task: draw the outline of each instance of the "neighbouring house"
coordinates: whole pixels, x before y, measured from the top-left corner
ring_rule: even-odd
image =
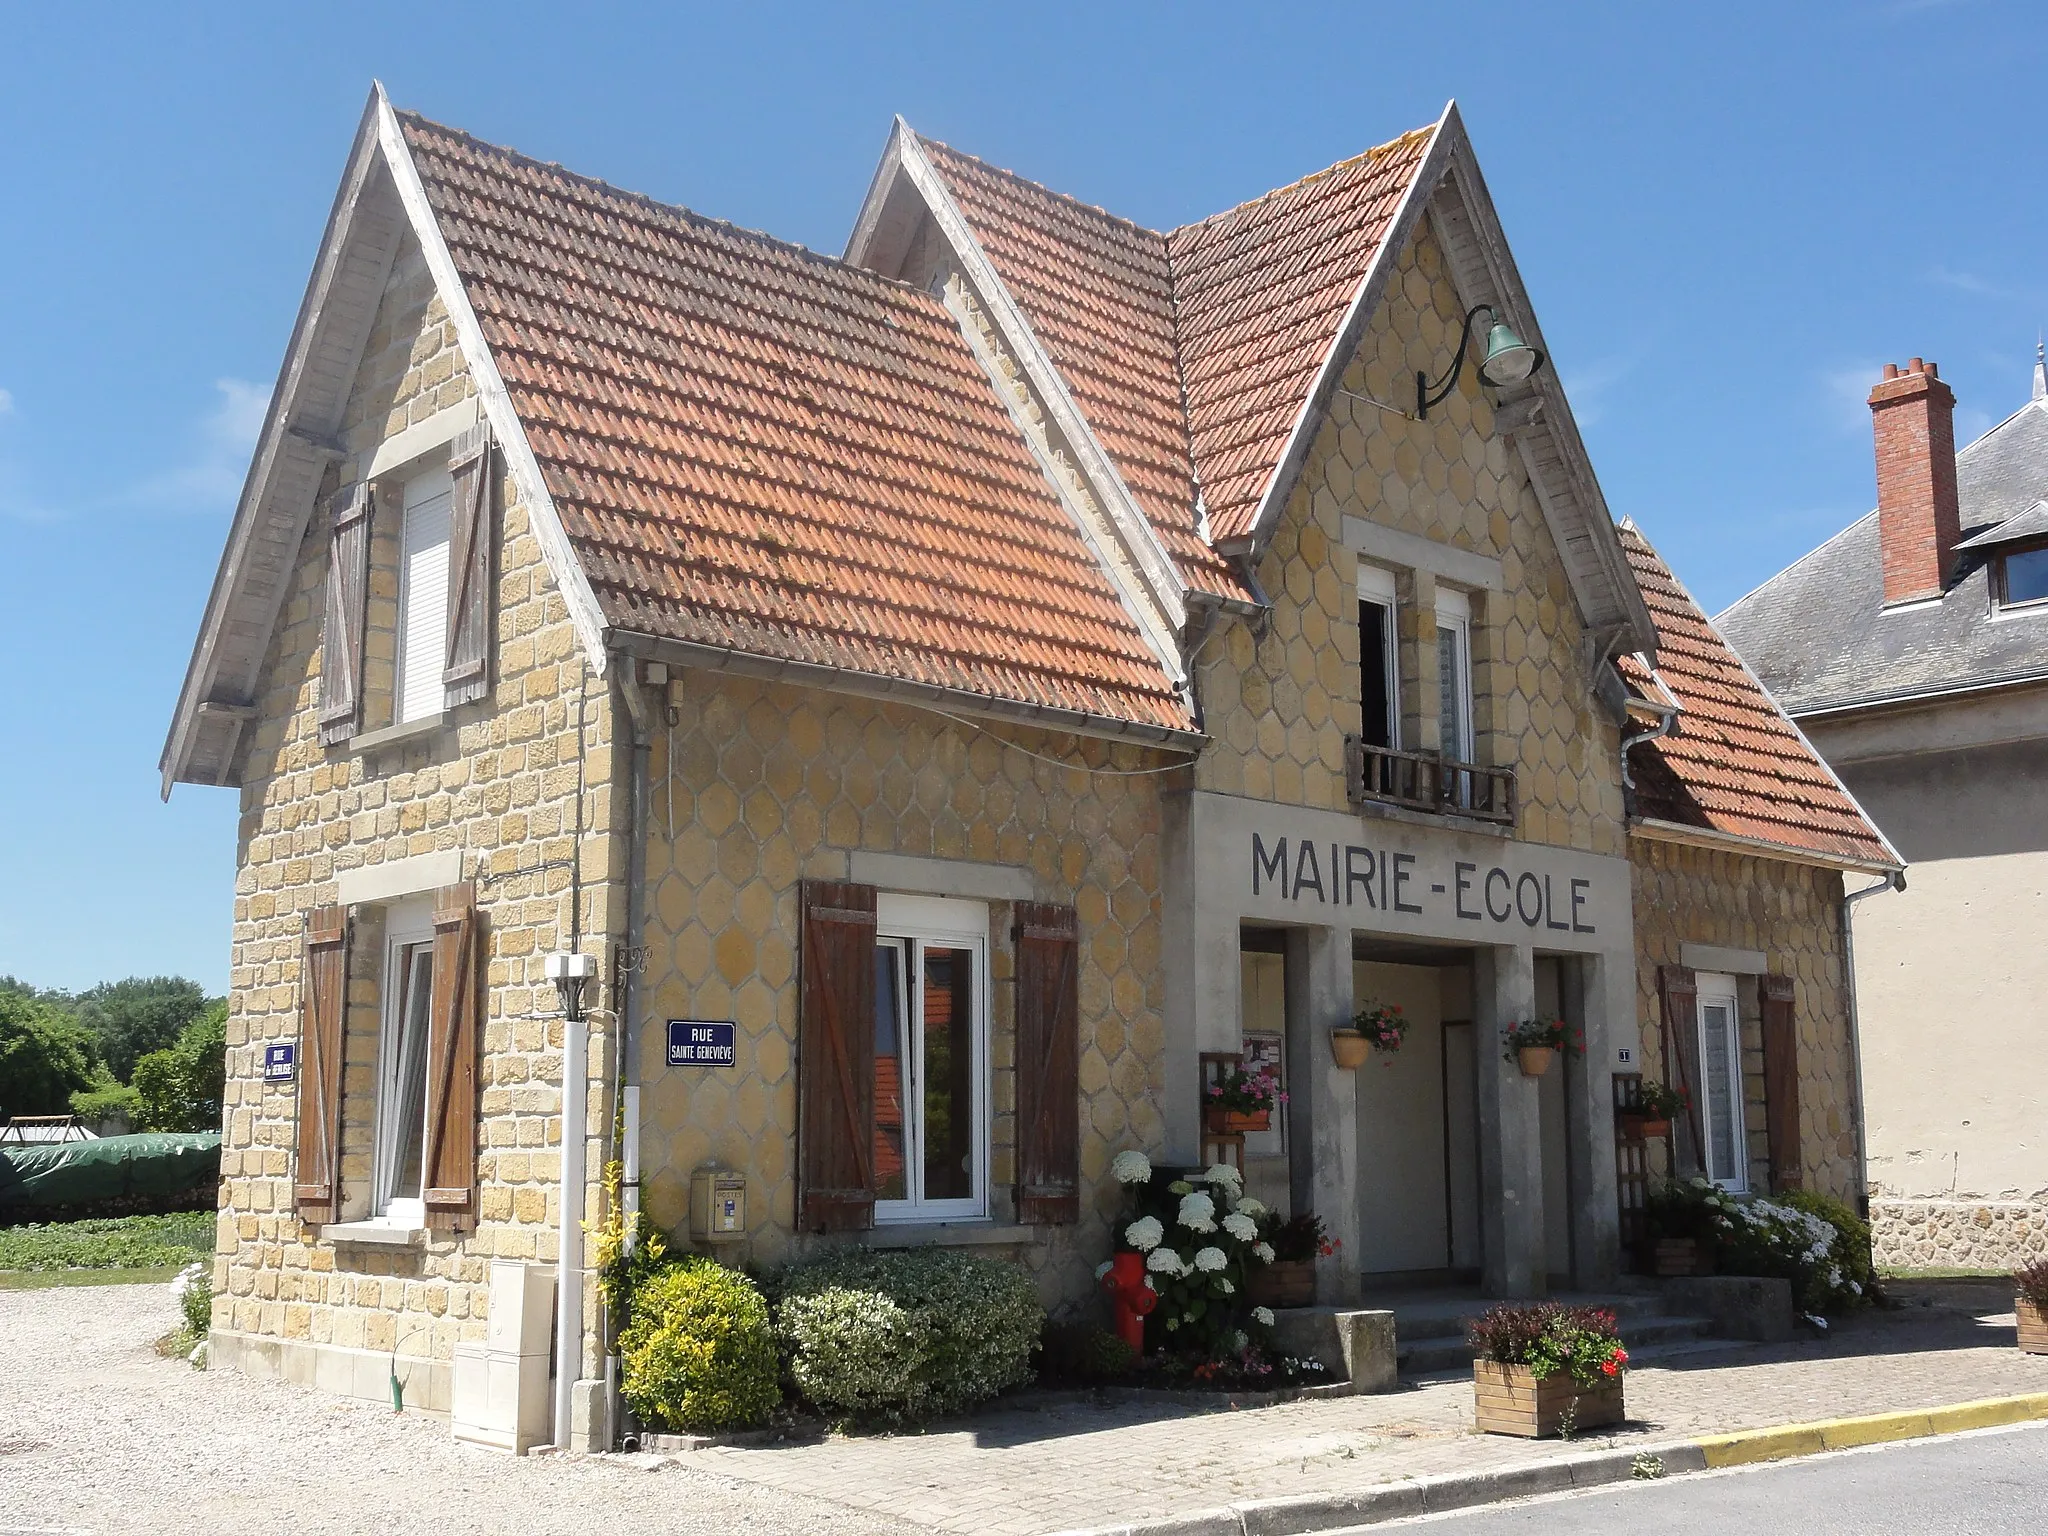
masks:
[[[2048,365],[2036,359],[2031,400],[1959,452],[1954,445],[1954,395],[1933,364],[1889,365],[1871,391],[1878,507],[1729,608],[1720,620],[1729,637],[1912,865],[1911,877],[1856,901],[1854,931],[1868,1137],[1870,1211],[1879,1260],[1896,1266],[2003,1267],[2048,1253],[2048,1047],[2040,1000],[2048,988],[2048,888]]]
[[[1616,1095],[1666,1059],[1701,1078],[1704,1119],[1673,1151],[1738,1185],[1855,1186],[1840,874],[1890,857],[1761,691],[1725,697],[1736,665],[1649,551],[1610,520],[1457,113],[1199,224],[1152,232],[895,126],[844,257],[834,259],[624,192],[397,111],[376,91],[362,121],[208,606],[163,760],[164,782],[236,786],[241,815],[213,1360],[387,1401],[390,1390],[510,1444],[608,1445],[607,1330],[581,1228],[604,1215],[603,1168],[678,1243],[765,1265],[840,1243],[969,1245],[1028,1267],[1050,1307],[1089,1306],[1121,1201],[1109,1164],[1126,1147],[1178,1164],[1229,1158],[1276,1208],[1318,1212],[1344,1242],[1318,1276],[1330,1302],[1377,1283],[1478,1280],[1504,1296],[1612,1279],[1649,1155],[1617,1140]],[[1226,1133],[1202,1117],[1203,1084],[1245,1059],[1282,1078],[1291,1099],[1267,1129]],[[1404,1006],[1404,1047],[1356,1071],[1339,1067],[1328,1032],[1374,1002]],[[1502,1048],[1504,1027],[1549,1014],[1584,1032],[1586,1054],[1526,1077]]]

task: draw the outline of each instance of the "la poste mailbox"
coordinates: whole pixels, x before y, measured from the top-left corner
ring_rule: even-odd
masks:
[[[667,1021],[667,1061],[669,1066],[703,1066],[732,1067],[736,1061],[735,1024],[731,1022],[671,1019]]]

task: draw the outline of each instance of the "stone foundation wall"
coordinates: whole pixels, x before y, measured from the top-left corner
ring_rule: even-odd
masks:
[[[1881,1268],[1929,1269],[1934,1268],[2005,1270],[2048,1257],[2048,1201],[1948,1201],[1875,1198],[1870,1205],[1874,1258]]]

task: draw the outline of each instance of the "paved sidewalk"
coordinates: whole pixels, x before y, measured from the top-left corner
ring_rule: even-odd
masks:
[[[814,1444],[711,1448],[681,1454],[682,1464],[942,1530],[1019,1536],[1167,1517],[1242,1500],[1354,1491],[1400,1478],[1493,1469],[1605,1447],[2048,1390],[2048,1359],[2016,1351],[2010,1302],[1952,1289],[1934,1294],[1943,1304],[1853,1318],[1827,1339],[1702,1354],[1629,1374],[1627,1431],[1561,1444],[1472,1433],[1470,1381],[1415,1387],[1382,1396],[1296,1402],[1263,1409],[1219,1411],[1127,1404],[1058,1403],[1010,1409],[920,1435],[833,1437]]]

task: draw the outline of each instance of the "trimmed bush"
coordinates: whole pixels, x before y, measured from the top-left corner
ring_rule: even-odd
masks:
[[[619,1340],[623,1366],[622,1395],[642,1421],[659,1428],[698,1433],[746,1428],[761,1424],[779,1401],[778,1365],[767,1303],[750,1279],[707,1258],[689,1257],[668,1266],[641,1281],[634,1292],[631,1321]]]
[[[1879,1288],[1874,1265],[1871,1228],[1845,1201],[1825,1193],[1801,1190],[1788,1192],[1775,1197],[1779,1203],[1828,1222],[1837,1234],[1832,1249],[1832,1257],[1842,1279],[1832,1289],[1837,1292],[1847,1290],[1852,1297],[1862,1300],[1872,1299]]]
[[[948,1250],[928,1248],[886,1254],[851,1248],[790,1268],[780,1276],[776,1332],[786,1351],[791,1378],[804,1397],[826,1413],[846,1419],[912,1422],[959,1411],[1031,1378],[1030,1359],[1045,1318],[1029,1277],[1015,1266]]]

